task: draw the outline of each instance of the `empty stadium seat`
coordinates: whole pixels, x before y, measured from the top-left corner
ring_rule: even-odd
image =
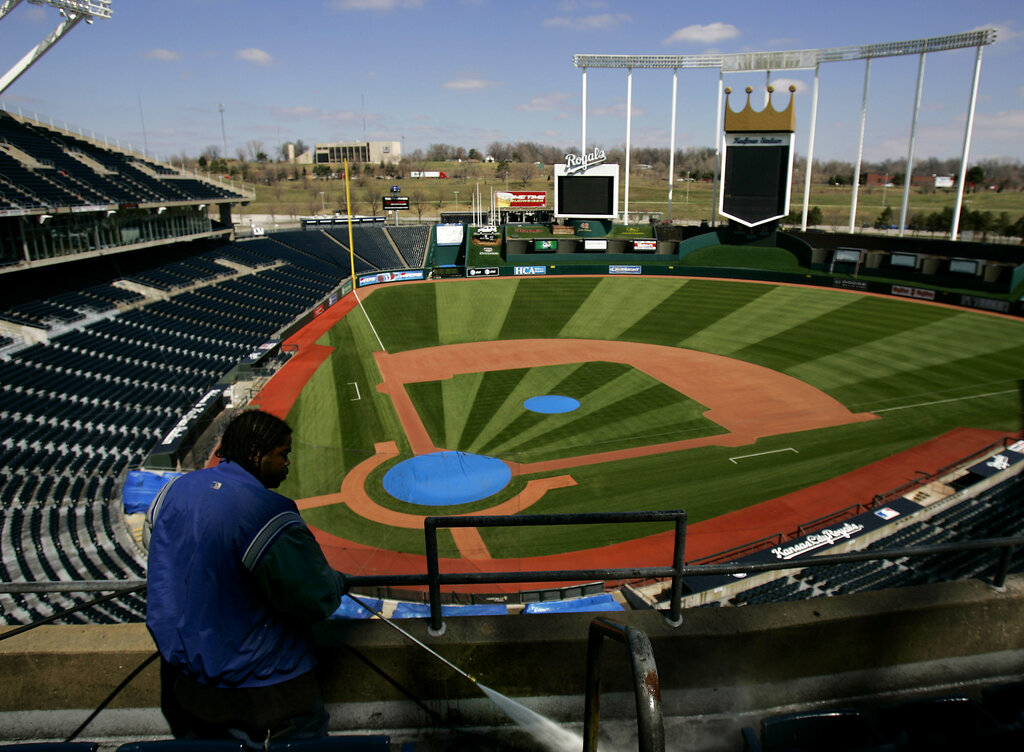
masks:
[[[741,731],[746,752],[883,752],[902,749],[906,742],[904,737],[888,743],[881,739],[869,722],[860,712],[850,709],[839,709],[796,713],[769,717],[762,720],[759,740],[749,727]]]
[[[123,744],[117,748],[117,752],[249,752],[249,749],[241,741],[225,739],[210,740],[170,739],[133,742]]]
[[[94,742],[39,742],[35,743],[27,743],[0,745],[0,752],[95,752],[99,749],[99,744]]]
[[[905,749],[909,752],[962,752],[966,750],[983,750],[987,751],[1021,749],[1019,734],[1014,739],[1014,730],[1003,726],[977,701],[963,696],[950,696],[910,700],[882,706],[878,712],[880,730],[888,739],[905,735],[908,741]]]
[[[391,745],[390,737],[382,735],[345,735],[341,736],[330,736],[318,739],[309,739],[279,742],[270,744],[267,752],[334,752],[335,750],[349,752],[389,752]]]

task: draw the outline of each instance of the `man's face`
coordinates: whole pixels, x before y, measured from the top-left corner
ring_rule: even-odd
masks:
[[[276,488],[284,481],[287,476],[290,463],[289,456],[291,449],[291,437],[289,436],[284,443],[259,458],[259,473],[258,478],[265,487],[271,489]]]

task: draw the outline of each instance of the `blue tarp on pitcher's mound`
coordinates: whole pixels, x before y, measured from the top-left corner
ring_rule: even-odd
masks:
[[[443,451],[414,457],[399,463],[386,473],[383,480],[384,489],[395,498],[414,504],[430,506],[442,506],[468,503],[488,497],[505,488],[511,479],[511,470],[505,462],[497,458],[457,451]]]
[[[527,410],[538,413],[547,414],[557,414],[566,413],[574,411],[580,407],[580,402],[574,398],[560,395],[538,395],[530,398],[524,401],[523,405]]]

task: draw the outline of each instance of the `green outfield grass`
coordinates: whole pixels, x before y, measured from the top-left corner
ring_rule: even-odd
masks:
[[[403,457],[411,456],[388,398],[375,391],[379,377],[371,355],[381,341],[390,352],[472,341],[560,338],[626,340],[693,349],[736,358],[780,371],[823,390],[855,412],[877,412],[878,420],[763,439],[748,448],[711,447],[571,469],[577,485],[549,492],[529,513],[686,509],[694,523],[829,479],[962,426],[1011,431],[1021,430],[1020,379],[1024,378],[1024,322],[962,310],[819,288],[677,278],[554,277],[550,278],[452,281],[382,287],[363,302],[377,335],[357,308],[320,341],[336,349],[310,382],[288,418],[297,431],[293,471],[282,491],[298,498],[337,491],[344,473],[372,454],[375,441],[396,440]],[[608,448],[646,443],[645,434],[717,430],[701,416],[702,406],[630,368],[601,361],[598,343],[591,362],[555,367],[490,372],[410,385],[410,394],[436,445],[484,453],[522,462],[579,454],[578,447],[610,442]],[[493,556],[531,556],[587,548],[655,531],[640,525],[544,529],[485,529],[481,531]],[[342,537],[394,550],[422,552],[422,531],[397,531],[357,518],[341,506],[309,510],[309,522]],[[540,417],[521,409],[521,400],[545,389],[581,398],[581,412]],[[516,478],[501,494],[474,504],[425,510],[432,514],[469,513],[516,496],[529,478]],[[423,515],[425,509],[392,499],[379,486],[382,467],[367,486],[371,496],[390,508]],[[788,451],[731,462],[730,458],[777,449]]]

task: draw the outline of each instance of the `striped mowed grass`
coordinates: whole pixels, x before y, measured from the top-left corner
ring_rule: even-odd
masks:
[[[477,341],[564,338],[595,340],[593,360],[548,367],[490,371],[408,384],[409,395],[436,445],[527,462],[711,434],[722,430],[702,416],[705,407],[629,366],[601,361],[600,340],[623,340],[698,350],[754,363],[795,377],[829,394],[854,412],[875,412],[879,420],[764,438],[744,448],[709,447],[571,469],[577,485],[549,492],[529,513],[687,509],[691,523],[707,519],[823,481],[962,426],[1009,431],[1021,430],[1020,378],[1024,377],[1024,322],[963,310],[827,289],[704,279],[585,277],[450,281],[380,288],[364,300],[365,314],[354,310],[320,341],[336,349],[304,389],[288,418],[296,430],[293,471],[283,491],[298,498],[336,491],[346,471],[373,454],[374,442],[396,440],[403,457],[411,456],[389,398],[375,391],[380,379],[371,353],[382,345],[390,352]],[[493,556],[532,556],[589,548],[657,531],[639,524],[573,529],[481,530]],[[422,551],[422,534],[395,531],[354,516],[339,505],[306,511],[309,522],[349,540],[405,551]],[[581,399],[579,412],[540,416],[522,409],[524,398],[556,392]],[[466,513],[491,506],[519,494],[529,478],[516,477],[503,493],[474,504],[429,509],[430,514]],[[381,505],[405,511],[423,512],[387,495],[379,485],[385,466],[371,477],[367,490]],[[735,463],[731,456],[758,454]]]

